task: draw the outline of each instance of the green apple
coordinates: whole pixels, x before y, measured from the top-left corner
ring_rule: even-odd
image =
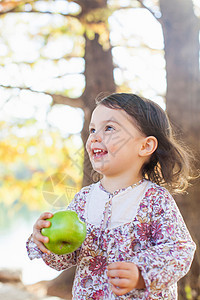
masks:
[[[44,244],[48,250],[49,249],[52,252],[59,255],[64,254],[70,253],[74,251],[79,248],[85,239],[86,235],[86,224],[80,220],[76,212],[69,210],[64,211],[59,211],[54,214],[52,218],[47,219],[51,223],[50,227],[41,229],[42,235],[49,237],[49,242]]]

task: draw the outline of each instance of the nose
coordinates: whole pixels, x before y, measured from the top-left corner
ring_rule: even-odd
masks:
[[[96,142],[100,142],[98,143],[102,142],[102,138],[100,134],[97,132],[98,133],[94,133],[91,138],[91,142],[93,143]]]

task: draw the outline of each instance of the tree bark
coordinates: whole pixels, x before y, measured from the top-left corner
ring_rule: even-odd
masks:
[[[85,146],[88,136],[88,132],[89,124],[92,112],[95,107],[95,99],[99,93],[110,93],[115,92],[115,86],[113,74],[113,63],[112,59],[111,48],[104,50],[102,45],[99,42],[99,35],[95,33],[95,38],[91,40],[85,34],[85,53],[84,57],[85,61],[85,79],[86,83],[85,90],[81,98],[83,105],[82,109],[84,110],[84,125],[81,134],[82,139],[84,147],[84,160],[83,179],[82,186],[87,186],[93,182],[92,173],[92,167],[88,155],[86,151]],[[50,295],[56,295],[52,292],[56,282],[57,290],[64,288],[63,287],[63,281],[65,284],[70,281],[71,283],[67,285],[68,292],[71,291],[72,283],[71,279],[73,279],[75,272],[75,267],[65,271],[54,280],[49,284],[48,293]],[[105,0],[101,1],[96,1],[95,5],[99,4],[102,9],[102,3],[106,4]],[[66,293],[66,297],[68,297],[68,293]],[[89,11],[90,9],[89,5],[88,7]],[[81,151],[79,155],[82,155]],[[94,4],[92,0],[91,3]]]
[[[167,110],[171,120],[181,128],[185,135],[191,137],[191,133],[195,135],[194,131],[198,131],[199,123],[198,123],[200,107],[200,102],[197,93],[199,89],[199,23],[193,12],[193,4],[191,0],[170,0],[168,1],[160,0],[160,5],[162,16],[163,33],[164,35],[167,78]],[[199,147],[200,140],[196,141]]]
[[[200,135],[199,126],[200,106],[199,91],[200,93],[199,62],[199,23],[194,14],[192,0],[160,0],[160,6],[162,15],[161,22],[163,27],[163,31],[165,44],[165,52],[167,79],[167,111],[170,119],[184,142],[194,153],[197,159],[196,166],[199,170],[200,166],[199,160],[200,156],[199,150],[200,148]],[[197,181],[192,188],[188,189],[188,194],[175,197],[181,211],[188,227],[198,247],[196,253],[195,258],[190,273],[179,282],[179,295],[180,299],[186,299],[185,286],[188,283],[193,290],[193,299],[197,299],[197,295],[200,295],[199,268],[200,264],[199,249],[200,240],[199,221],[199,214],[200,204],[199,200],[200,190],[200,185]]]
[[[115,85],[113,75],[113,64],[112,59],[111,48],[105,51],[98,41],[99,37],[96,33],[94,40],[89,40],[87,36],[85,38],[86,42],[85,49],[85,57],[84,55],[85,63],[85,73],[86,85],[85,90],[82,97],[84,104],[84,126],[81,134],[84,147],[88,137],[88,132],[89,124],[92,112],[95,107],[95,98],[101,93],[111,93],[115,91]],[[91,175],[92,171],[92,167],[87,153],[85,147],[84,148],[84,172],[83,181],[82,185],[85,186],[91,184],[93,180]]]

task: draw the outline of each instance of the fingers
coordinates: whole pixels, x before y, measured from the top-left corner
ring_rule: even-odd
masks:
[[[122,264],[118,262],[108,265],[108,269],[107,276],[108,274],[110,285],[111,283],[113,293],[114,293],[119,296],[126,294],[129,290],[130,282],[130,277],[129,270],[127,269],[122,268],[124,264]]]
[[[54,215],[51,213],[46,212],[42,214],[38,219],[34,225],[33,228],[37,230],[40,230],[45,227],[49,227],[50,226],[50,222],[48,221],[44,221],[47,219],[52,217]]]
[[[130,276],[129,272],[128,270],[118,269],[120,270],[114,269],[112,270],[108,270],[107,274],[109,278],[110,277],[113,278],[117,277],[124,278],[129,278]]]
[[[129,265],[125,262],[115,262],[108,265],[108,269],[107,273],[108,277],[113,278],[119,277],[120,278],[130,278],[130,269]]]
[[[127,288],[129,285],[129,280],[125,278],[120,278],[114,277],[116,278],[111,278],[110,277],[109,282],[116,287],[121,288],[119,289],[123,288]]]
[[[38,220],[35,225],[35,229],[38,230],[36,229],[41,230],[42,228],[46,228],[50,226],[51,224],[51,222],[49,221],[42,220]]]
[[[32,235],[33,241],[41,251],[45,253],[50,254],[49,250],[44,246],[44,243],[48,243],[49,239],[49,238],[44,236],[39,232],[37,231],[32,233],[34,234]]]
[[[129,276],[127,270],[110,270],[112,271],[108,271],[108,273],[109,281],[112,287],[112,291],[117,295],[122,295],[128,292],[129,290],[130,285],[130,281]]]
[[[37,246],[43,253],[50,254],[51,252],[45,247],[43,243],[37,241],[35,242]]]
[[[50,254],[50,252],[44,245],[44,243],[48,243],[49,239],[49,238],[42,235],[41,234],[39,231],[34,231],[32,236],[33,240],[33,241],[41,251],[45,253]]]
[[[41,231],[37,231],[33,233],[33,237],[36,242],[48,243],[49,242],[49,238],[45,236],[44,236],[39,232]]]
[[[41,251],[45,253],[50,254],[50,251],[45,247],[43,243],[47,243],[49,242],[49,238],[44,236],[41,234],[41,230],[42,228],[46,228],[50,226],[51,225],[50,221],[46,221],[47,218],[50,218],[54,215],[51,213],[45,212],[40,216],[36,222],[33,227],[33,233],[32,238],[33,236],[33,241],[38,247]]]
[[[126,278],[122,278],[116,277],[114,278],[109,278],[109,283],[111,284],[111,288],[113,292],[114,293],[119,296],[123,295],[127,293],[131,290],[133,289],[131,288],[130,287],[130,280]]]
[[[44,212],[44,214],[43,212],[39,218],[40,219],[47,219],[53,217],[53,213],[49,212]]]
[[[138,277],[139,272],[138,268],[134,263],[121,261],[122,262],[115,262],[108,265],[108,270],[107,274],[112,287],[112,291],[117,295],[120,296],[125,294],[131,291],[132,289],[137,287],[138,281]]]
[[[130,268],[129,263],[130,265],[130,263],[122,261],[117,261],[119,262],[115,262],[108,265],[108,270],[112,270],[116,269],[117,270],[121,269],[126,270],[124,269],[129,270]]]
[[[121,288],[113,286],[112,287],[112,292],[118,296],[121,296],[129,292],[130,291],[126,288]]]

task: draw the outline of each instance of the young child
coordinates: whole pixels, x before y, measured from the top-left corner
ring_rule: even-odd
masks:
[[[150,100],[143,99],[133,94],[119,93],[113,94],[98,101],[92,115],[86,147],[94,170],[101,174],[101,180],[88,186],[82,188],[67,208],[76,211],[81,219],[87,224],[87,236],[81,247],[73,253],[66,255],[58,255],[48,252],[43,243],[49,240],[40,234],[41,229],[49,226],[51,222],[44,220],[52,216],[52,213],[45,213],[41,215],[34,225],[33,233],[27,242],[27,249],[30,259],[41,257],[47,265],[58,270],[63,270],[72,266],[77,265],[73,288],[73,299],[78,300],[111,299],[177,299],[177,281],[186,274],[190,268],[195,250],[195,246],[172,196],[163,185],[167,185],[172,192],[181,192],[187,187],[189,172],[186,153],[175,140],[167,115],[160,107]]]

